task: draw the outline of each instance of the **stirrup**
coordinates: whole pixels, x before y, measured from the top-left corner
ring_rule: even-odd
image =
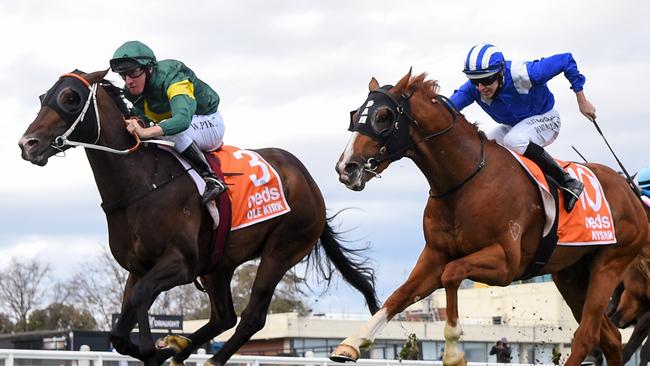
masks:
[[[222,182],[218,179],[213,177],[208,176],[203,178],[206,182],[206,186],[205,191],[202,197],[202,203],[206,204],[211,201],[217,199],[221,194],[227,190],[227,186]]]
[[[575,206],[575,205],[579,199],[580,194],[584,191],[584,183],[577,181],[579,185],[572,187],[573,189],[563,186],[559,187],[565,194],[564,199],[565,197],[565,208],[567,212],[571,212]]]

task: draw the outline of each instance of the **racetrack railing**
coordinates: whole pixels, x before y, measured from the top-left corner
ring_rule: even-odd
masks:
[[[35,350],[0,349],[0,366],[142,366],[141,362],[130,357],[111,352],[57,351]],[[265,356],[251,356],[235,355],[228,361],[227,365],[252,366],[332,366],[339,365],[326,358],[285,357]],[[364,366],[442,366],[442,361],[420,361],[402,360],[361,359],[357,361],[357,365]],[[185,362],[185,366],[201,366],[212,354],[193,354]],[[507,366],[507,364],[468,362],[468,366]],[[508,364],[514,366],[531,366],[527,364]]]

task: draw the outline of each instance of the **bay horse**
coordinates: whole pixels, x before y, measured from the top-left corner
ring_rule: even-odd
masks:
[[[438,91],[438,85],[423,74],[412,77],[410,71],[394,86],[380,86],[375,77],[370,80],[368,98],[359,110],[351,113],[350,128],[352,135],[336,166],[340,181],[350,189],[360,191],[370,179],[383,172],[392,162],[404,157],[411,159],[427,179],[430,189],[423,220],[425,245],[407,280],[388,298],[379,311],[360,329],[341,343],[329,357],[336,362],[357,361],[360,347],[368,346],[389,320],[408,306],[440,288],[445,288],[447,318],[444,331],[445,343],[443,361],[444,365],[460,365],[466,362],[457,344],[462,333],[458,319],[457,292],[462,281],[468,279],[492,285],[507,286],[514,280],[523,277],[534,258],[543,231],[544,215],[540,193],[511,153],[493,141],[489,141],[476,125],[468,122]],[[619,282],[624,271],[648,240],[648,226],[642,205],[626,181],[610,168],[597,164],[587,164],[599,179],[612,208],[617,244],[606,246],[556,247],[548,261],[536,274],[552,274],[554,281],[579,323],[566,365],[579,365],[595,344],[600,343],[610,366],[622,365],[620,333],[604,313],[610,294]]]
[[[225,365],[228,359],[265,324],[267,311],[276,286],[288,270],[306,257],[328,281],[336,268],[345,280],[362,293],[372,314],[379,308],[374,287],[374,271],[368,265],[362,249],[347,248],[340,243],[338,235],[332,228],[321,192],[303,164],[292,154],[275,147],[256,150],[280,175],[291,212],[270,220],[231,232],[221,258],[215,266],[212,260],[212,219],[201,200],[195,185],[181,164],[169,153],[155,147],[133,148],[134,138],[125,129],[124,116],[129,112],[121,96],[121,90],[104,80],[107,70],[86,74],[78,71],[62,76],[45,95],[38,114],[19,141],[23,159],[43,167],[51,156],[70,147],[74,141],[84,146],[103,203],[120,207],[106,214],[110,249],[117,262],[130,273],[124,291],[121,315],[111,332],[110,339],[117,352],[142,360],[147,366],[158,366],[171,356],[173,365],[180,364],[197,348],[222,332],[236,325],[237,317],[233,307],[230,285],[234,270],[241,264],[255,258],[261,258],[246,308],[242,312],[240,322],[231,338],[207,361],[206,365]],[[171,347],[155,349],[146,313],[158,294],[176,286],[191,283],[198,278],[210,298],[211,314],[208,323],[184,340],[179,338],[170,339]],[[139,328],[139,345],[131,343],[129,335],[137,321]],[[124,149],[128,154],[115,154],[115,149]],[[320,256],[321,249],[325,251],[328,261]]]

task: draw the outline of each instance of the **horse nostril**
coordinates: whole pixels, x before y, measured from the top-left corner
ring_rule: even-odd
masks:
[[[38,139],[36,138],[24,138],[19,141],[19,146],[21,149],[21,151],[29,151],[37,147],[40,143]]]
[[[359,164],[353,162],[349,162],[351,163],[346,164],[344,170],[344,172],[348,174],[352,173],[357,170],[358,170]]]

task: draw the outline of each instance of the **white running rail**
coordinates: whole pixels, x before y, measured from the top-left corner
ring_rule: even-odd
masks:
[[[111,352],[57,351],[35,350],[0,349],[0,366],[137,366],[143,363],[130,357]],[[255,366],[269,365],[278,366],[331,366],[340,365],[325,358],[284,357],[266,356],[245,356],[235,355],[228,361],[228,365]],[[420,361],[369,359],[359,359],[356,364],[362,366],[442,366],[442,361]],[[201,366],[212,354],[193,354],[184,362],[188,366]],[[505,364],[468,362],[468,366],[508,366]],[[513,366],[532,366],[527,364],[508,364]]]

